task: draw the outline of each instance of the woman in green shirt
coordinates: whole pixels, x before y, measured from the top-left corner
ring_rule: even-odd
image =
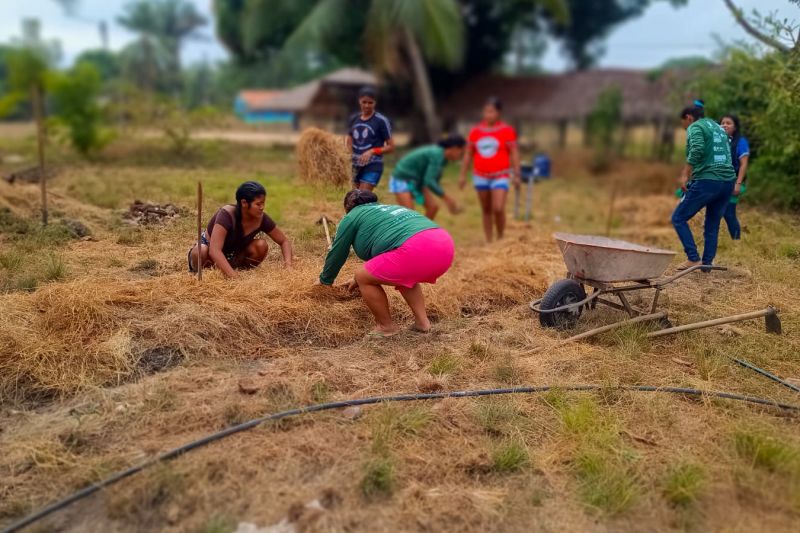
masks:
[[[389,184],[389,191],[395,194],[398,204],[410,209],[414,209],[414,202],[421,203],[425,206],[425,216],[433,220],[439,208],[434,196],[441,197],[452,214],[458,213],[458,207],[454,199],[445,193],[440,184],[443,170],[448,161],[457,161],[462,159],[466,142],[461,135],[451,134],[436,144],[422,146],[410,152],[402,158],[394,169]]]
[[[346,194],[344,201],[345,215],[339,224],[332,247],[328,254],[318,284],[332,285],[348,257],[351,246],[359,258],[366,261],[357,271],[348,286],[351,291],[358,287],[364,301],[376,319],[376,327],[369,335],[383,337],[393,336],[400,330],[391,318],[388,299],[382,285],[395,286],[410,307],[415,320],[412,330],[427,333],[431,328],[420,283],[433,283],[451,267],[454,256],[454,245],[449,233],[421,214],[401,206],[378,204],[376,195],[370,191],[354,189]]]

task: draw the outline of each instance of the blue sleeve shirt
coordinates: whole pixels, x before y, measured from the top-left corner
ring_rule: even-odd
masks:
[[[354,114],[349,121],[348,134],[352,140],[352,160],[353,166],[362,168],[366,171],[383,171],[383,159],[381,155],[372,155],[367,165],[361,166],[358,161],[360,155],[370,149],[384,146],[392,135],[392,128],[389,119],[380,113],[376,112],[367,120],[362,119],[360,113]]]
[[[748,141],[745,137],[740,137],[735,151],[735,156],[733,159],[733,163],[734,169],[738,178],[738,174],[741,164],[741,158],[745,157],[750,155],[750,149]]]

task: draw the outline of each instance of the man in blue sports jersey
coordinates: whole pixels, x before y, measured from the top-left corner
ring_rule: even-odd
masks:
[[[373,190],[380,181],[383,171],[383,155],[394,150],[391,125],[388,119],[380,113],[376,112],[376,91],[371,87],[363,87],[359,92],[359,100],[360,112],[351,116],[348,125],[347,145],[352,151],[353,175],[353,187],[364,190]]]

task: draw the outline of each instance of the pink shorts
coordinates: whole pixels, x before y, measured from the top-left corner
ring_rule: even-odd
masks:
[[[376,256],[364,264],[365,269],[374,277],[398,288],[412,288],[419,283],[428,283],[433,284],[451,267],[454,257],[454,243],[448,232],[441,228],[433,228],[418,233],[407,240],[398,248]]]

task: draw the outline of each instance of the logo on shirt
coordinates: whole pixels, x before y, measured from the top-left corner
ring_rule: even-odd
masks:
[[[365,140],[365,142],[370,135],[371,134],[375,135],[373,130],[369,125],[363,124],[353,128],[353,132],[352,133],[354,140],[358,141],[361,140]]]
[[[478,152],[483,158],[491,158],[498,154],[500,146],[500,142],[497,138],[490,136],[479,138],[475,145]]]

